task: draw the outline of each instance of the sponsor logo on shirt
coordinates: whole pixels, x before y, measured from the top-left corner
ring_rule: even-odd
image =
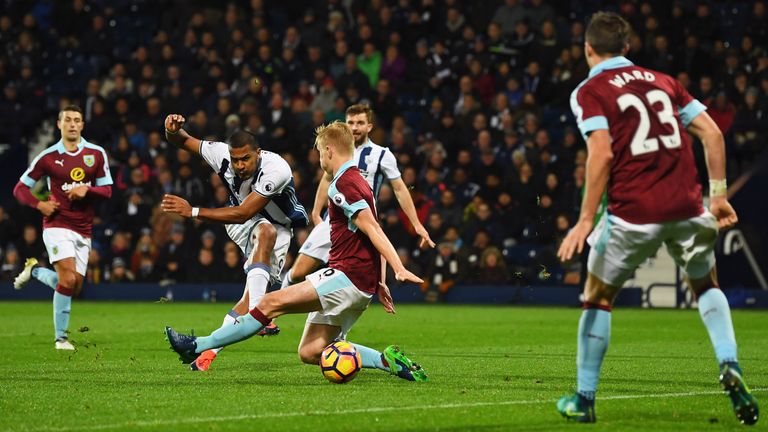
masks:
[[[67,192],[77,187],[82,186],[86,186],[91,187],[93,182],[89,181],[87,182],[76,182],[66,183],[62,184],[61,189],[65,192]]]
[[[75,167],[77,168],[73,168],[70,172],[70,178],[76,182],[82,181],[85,177],[85,173],[84,169],[80,167]]]

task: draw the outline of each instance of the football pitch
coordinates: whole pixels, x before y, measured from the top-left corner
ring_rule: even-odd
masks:
[[[363,370],[350,384],[332,385],[321,376],[319,367],[300,364],[296,351],[305,316],[280,317],[281,335],[266,339],[256,337],[224,350],[207,373],[192,373],[169,349],[162,332],[166,323],[182,331],[194,328],[197,334],[206,334],[217,327],[230,304],[74,302],[72,310],[71,339],[80,348],[74,352],[56,352],[53,347],[51,305],[47,302],[0,302],[2,357],[0,381],[0,430],[27,431],[67,431],[134,430],[142,431],[349,430],[494,430],[539,431],[562,430],[676,430],[713,431],[742,429],[717,383],[717,366],[710,343],[697,311],[616,309],[613,314],[612,342],[605,360],[596,409],[598,423],[593,426],[569,424],[556,413],[555,400],[575,387],[576,330],[580,309],[546,308],[399,305],[397,316],[388,316],[378,304],[370,306],[350,334],[348,339],[380,350],[396,342],[429,372],[430,382],[413,384],[374,370]],[[768,314],[764,311],[733,311],[740,359],[746,378],[766,412],[768,408]],[[750,430],[768,430],[766,417]]]

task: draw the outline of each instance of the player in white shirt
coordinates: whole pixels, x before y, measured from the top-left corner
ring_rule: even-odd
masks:
[[[213,209],[193,207],[183,198],[172,195],[164,195],[161,206],[163,211],[212,222],[225,223],[226,231],[243,252],[246,258],[244,266],[247,276],[243,298],[226,314],[222,326],[236,324],[239,318],[259,303],[271,282],[278,282],[292,235],[292,229],[307,226],[309,221],[306,211],[296,197],[291,167],[280,155],[260,149],[254,135],[244,131],[235,132],[230,138],[228,143],[201,140],[191,136],[181,128],[185,120],[182,115],[172,114],[166,118],[165,124],[167,140],[178,147],[202,157],[219,176],[229,192],[230,207]],[[189,366],[194,370],[207,370],[219,350],[208,350]],[[273,323],[272,331],[263,334],[277,334],[279,328]]]
[[[351,128],[355,142],[355,148],[353,159],[361,174],[366,180],[373,191],[375,201],[385,178],[390,182],[397,200],[420,238],[420,247],[435,246],[428,233],[418,218],[414,204],[408,188],[402,179],[394,155],[385,147],[373,143],[368,136],[374,126],[373,122],[374,112],[368,105],[358,104],[349,107],[346,111],[346,122]],[[282,286],[285,287],[300,282],[308,275],[319,269],[328,261],[331,244],[329,220],[320,216],[327,201],[327,193],[331,179],[324,175],[318,187],[311,216],[315,226],[300,249],[297,258],[292,267],[284,276]]]

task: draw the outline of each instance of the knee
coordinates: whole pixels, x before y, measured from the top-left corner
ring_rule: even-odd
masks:
[[[259,240],[259,244],[266,243],[272,243],[276,241],[277,233],[275,227],[271,224],[265,223],[260,225],[259,230],[258,236]]]
[[[319,364],[320,360],[321,352],[313,347],[309,346],[300,346],[298,352],[301,361],[306,364],[311,364],[315,365]]]
[[[278,297],[274,291],[273,293],[269,293],[264,296],[257,306],[257,307],[261,312],[263,314],[269,318],[273,318],[273,314],[280,309],[281,303]]]
[[[593,275],[589,274],[585,285],[584,294],[584,301],[588,303],[611,306],[618,292],[619,288],[606,284]]]
[[[75,271],[68,270],[64,270],[59,272],[58,276],[59,280],[59,285],[69,289],[74,290],[77,286],[77,275]]]

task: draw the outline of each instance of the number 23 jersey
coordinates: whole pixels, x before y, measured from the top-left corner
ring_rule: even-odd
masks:
[[[613,155],[608,186],[609,212],[631,223],[642,224],[688,219],[703,214],[701,191],[692,150],[692,142],[685,129],[706,107],[690,95],[678,81],[665,74],[636,66],[624,57],[618,56],[605,61],[592,68],[587,79],[578,86],[571,95],[571,106],[584,139],[593,131],[607,129],[612,139],[611,147]]]

